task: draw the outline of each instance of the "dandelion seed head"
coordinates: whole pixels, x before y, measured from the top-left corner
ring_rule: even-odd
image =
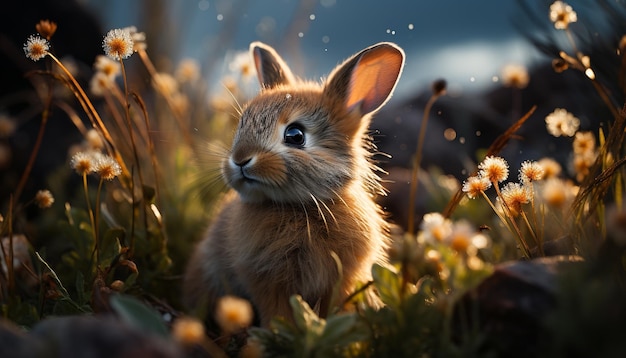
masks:
[[[470,199],[473,199],[480,195],[484,192],[491,187],[492,183],[488,178],[480,176],[473,176],[468,178],[463,184],[462,191],[465,192]]]
[[[573,151],[576,155],[593,154],[595,150],[595,137],[593,133],[589,131],[584,132],[576,132],[573,142]]]
[[[566,110],[561,108],[557,108],[545,118],[546,125],[548,132],[552,135],[556,137],[563,136],[571,137],[575,134],[579,127],[580,123],[579,119],[577,118]]]
[[[43,58],[47,55],[50,48],[48,40],[36,35],[31,35],[27,40],[27,41],[24,45],[23,49],[27,57],[34,61],[37,61]]]
[[[542,166],[538,162],[534,161],[524,161],[521,166],[519,173],[519,180],[523,183],[527,183],[542,180],[544,176],[544,170]]]
[[[511,64],[504,66],[501,72],[501,76],[504,87],[511,87],[521,89],[526,88],[529,82],[529,75],[527,70],[525,66],[516,64]]]
[[[104,73],[99,71],[94,74],[90,80],[89,85],[90,92],[95,96],[104,96],[104,94],[110,90],[114,84],[114,79],[110,76],[108,76]]]
[[[85,135],[85,139],[88,145],[91,149],[98,150],[104,148],[104,142],[101,136],[98,132],[98,131],[94,129],[90,129]]]
[[[112,180],[121,174],[121,167],[115,159],[110,156],[106,155],[100,155],[97,159],[95,166],[95,171],[102,179],[107,180]]]
[[[121,66],[119,62],[115,61],[108,57],[103,55],[97,55],[94,65],[94,69],[99,72],[101,72],[107,76],[114,78],[121,73]]]
[[[577,15],[571,6],[566,3],[562,1],[556,1],[551,4],[549,14],[550,19],[553,23],[556,29],[561,29],[563,30],[568,28],[569,24],[573,23],[577,21]]]
[[[90,151],[86,152],[82,151],[74,154],[70,161],[70,165],[80,176],[87,175],[94,172],[96,168],[97,155],[93,152]]]
[[[134,43],[130,33],[127,29],[113,29],[108,32],[103,41],[103,48],[106,55],[114,60],[118,60],[125,59],[132,55],[134,48]]]
[[[133,40],[133,51],[137,52],[138,51],[147,49],[146,36],[144,32],[139,32],[136,27],[137,26],[130,26],[123,29],[129,32],[132,40]]]
[[[516,183],[509,182],[502,188],[501,192],[502,198],[507,207],[511,210],[512,214],[516,216],[520,214],[522,209],[522,205],[529,203],[532,198],[532,192],[527,186]]]
[[[183,59],[179,64],[176,70],[175,75],[177,80],[181,83],[189,83],[197,81],[200,77],[200,66],[196,60],[192,59]]]
[[[432,245],[436,243],[441,242],[447,237],[449,236],[452,231],[452,222],[441,214],[436,212],[432,212],[424,215],[420,225],[421,233],[420,237],[424,242]]]
[[[44,209],[42,208],[47,208],[51,207],[55,200],[52,194],[49,190],[39,190],[36,194],[34,200],[38,207]]]
[[[235,333],[248,326],[252,323],[253,311],[250,302],[244,299],[233,296],[223,296],[218,302],[215,317],[217,322],[225,333]]]
[[[487,179],[493,183],[501,182],[507,179],[509,173],[508,164],[503,158],[499,157],[492,156],[488,156],[478,165],[479,171],[479,176]]]
[[[546,157],[539,160],[538,163],[543,169],[544,173],[544,177],[545,179],[559,176],[562,170],[562,168],[560,164],[555,160],[551,158]]]
[[[559,178],[554,177],[546,180],[541,188],[541,197],[544,202],[548,205],[554,208],[565,208],[567,203],[573,198],[572,192],[572,186],[571,182],[563,180]]]
[[[178,92],[179,88],[178,82],[176,80],[171,74],[164,72],[161,72],[154,74],[152,83],[155,89],[164,96],[168,97]]]

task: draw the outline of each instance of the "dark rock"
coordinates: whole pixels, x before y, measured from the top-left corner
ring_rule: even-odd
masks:
[[[468,336],[479,337],[480,347],[476,348],[482,353],[489,353],[499,357],[532,357],[538,355],[543,340],[547,335],[543,320],[557,306],[558,274],[566,267],[583,260],[576,256],[556,256],[527,261],[517,261],[498,265],[491,276],[487,278],[477,287],[466,293],[455,306],[453,318],[453,337],[458,344],[462,345]]]

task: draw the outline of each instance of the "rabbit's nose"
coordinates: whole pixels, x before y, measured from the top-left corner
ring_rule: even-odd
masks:
[[[253,157],[249,157],[245,158],[233,158],[233,163],[238,166],[240,167],[244,167],[247,164],[251,162],[252,158]]]

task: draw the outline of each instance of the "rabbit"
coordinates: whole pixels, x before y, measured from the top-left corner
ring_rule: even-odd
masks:
[[[204,307],[206,313],[212,313],[219,298],[225,295],[235,295],[251,300],[261,326],[268,326],[272,318],[278,316],[293,320],[289,299],[297,293],[323,318],[331,308],[342,305],[358,286],[372,279],[371,270],[373,263],[387,263],[386,250],[389,244],[389,225],[382,210],[375,202],[376,196],[384,192],[371,157],[374,146],[368,132],[371,116],[385,104],[391,96],[402,72],[405,57],[403,50],[393,43],[380,43],[363,50],[336,67],[322,84],[298,79],[272,47],[259,42],[252,42],[250,49],[262,91],[243,108],[230,151],[221,166],[222,177],[231,190],[225,197],[205,239],[200,241],[189,262],[183,282],[184,299],[190,308]],[[373,306],[381,305],[374,293],[367,292],[370,302]]]

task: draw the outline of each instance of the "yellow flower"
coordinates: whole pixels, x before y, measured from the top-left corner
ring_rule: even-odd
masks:
[[[49,190],[40,190],[36,193],[35,198],[35,202],[39,208],[49,208],[54,202],[54,198],[52,194]]]
[[[503,67],[501,75],[504,87],[512,87],[522,89],[528,86],[529,81],[529,77],[528,72],[525,66],[513,64],[510,64]]]
[[[556,108],[552,113],[548,115],[545,119],[547,129],[550,134],[556,137],[562,136],[566,136],[570,137],[574,135],[578,129],[580,124],[579,119],[574,116],[566,110],[561,108]]]
[[[229,334],[238,332],[242,329],[247,327],[252,323],[253,313],[252,307],[249,301],[233,296],[224,296],[219,301],[217,305],[216,316],[216,321],[225,333]]]
[[[492,184],[489,179],[484,177],[478,176],[472,176],[467,179],[463,184],[462,191],[465,192],[470,199],[474,199],[489,188],[490,188]]]
[[[567,29],[570,23],[573,23],[577,21],[577,15],[571,6],[566,3],[562,1],[555,1],[550,7],[550,13],[549,11],[550,20],[553,22],[556,29]]]
[[[486,178],[493,183],[501,182],[507,179],[509,174],[508,165],[504,159],[500,157],[488,156],[478,166],[479,170],[479,176]]]
[[[204,326],[202,322],[194,318],[188,317],[182,317],[177,319],[173,322],[172,329],[172,335],[175,340],[183,344],[188,345],[198,343],[202,341],[205,337]]]
[[[133,40],[129,31],[125,29],[113,29],[108,32],[103,41],[103,48],[106,55],[115,60],[125,59],[132,55],[134,45]]]
[[[47,55],[49,50],[49,43],[47,40],[35,35],[31,35],[28,39],[23,48],[25,53],[27,57],[34,61],[38,61]]]

